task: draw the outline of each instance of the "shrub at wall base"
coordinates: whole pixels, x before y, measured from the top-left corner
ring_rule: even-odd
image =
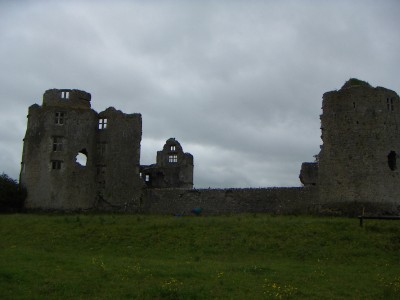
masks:
[[[17,181],[11,178],[4,173],[0,175],[0,212],[18,212],[23,208],[25,199],[27,194],[26,189],[21,186]]]

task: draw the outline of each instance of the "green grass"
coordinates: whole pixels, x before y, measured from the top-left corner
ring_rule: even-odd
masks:
[[[2,299],[400,299],[400,222],[388,221],[366,220],[363,228],[359,227],[358,219],[255,215],[241,215],[210,217],[183,217],[103,214],[95,215],[0,215],[0,294]]]

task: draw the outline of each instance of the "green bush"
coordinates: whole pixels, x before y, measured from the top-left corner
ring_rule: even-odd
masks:
[[[360,86],[371,87],[371,86],[368,82],[361,80],[360,80],[356,78],[350,78],[343,86],[342,88],[348,88],[356,86]]]
[[[0,212],[15,212],[20,211],[23,207],[26,196],[26,189],[21,186],[17,181],[11,178],[3,172],[0,176]]]

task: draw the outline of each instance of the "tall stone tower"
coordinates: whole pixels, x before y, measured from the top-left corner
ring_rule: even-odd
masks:
[[[140,146],[142,130],[141,114],[125,114],[111,107],[101,113],[97,113],[91,109],[91,95],[85,91],[64,89],[51,89],[44,93],[42,106],[35,104],[29,108],[27,131],[24,140],[20,181],[27,188],[28,194],[25,207],[29,209],[62,210],[111,209],[115,210],[131,208],[141,195],[142,181],[139,177],[140,157]]]
[[[323,95],[321,126],[323,144],[319,155],[318,184],[321,203],[357,202],[394,203],[400,204],[400,102],[399,97],[394,91],[381,87],[374,88],[367,83],[356,79],[349,79],[340,90],[328,92]]]

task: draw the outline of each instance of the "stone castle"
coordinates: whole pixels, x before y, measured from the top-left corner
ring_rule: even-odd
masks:
[[[35,104],[29,108],[27,129],[24,141],[21,175],[21,182],[29,191],[25,208],[32,209],[69,210],[84,209],[132,209],[142,196],[142,191],[146,186],[154,188],[162,187],[193,188],[193,156],[184,152],[179,142],[172,138],[168,140],[163,150],[157,153],[157,163],[149,166],[140,166],[140,146],[142,134],[142,122],[140,114],[125,114],[111,107],[97,114],[91,107],[91,94],[78,90],[63,90],[51,89],[44,93],[42,106]]]
[[[27,131],[24,140],[20,181],[28,190],[26,208],[32,210],[99,210],[170,214],[189,214],[193,208],[201,208],[205,214],[237,213],[244,212],[262,212],[282,214],[312,213],[346,215],[358,214],[365,209],[367,213],[382,214],[398,214],[400,210],[400,175],[397,165],[400,149],[400,98],[394,91],[381,87],[374,88],[364,81],[349,79],[340,90],[328,92],[323,95],[321,126],[323,144],[315,162],[302,164],[300,174],[303,187],[285,188],[233,189],[193,189],[193,155],[184,152],[180,143],[174,137],[167,140],[162,150],[157,152],[156,164],[140,166],[140,146],[142,131],[141,114],[125,114],[111,107],[99,113],[90,108],[91,95],[83,91],[51,89],[45,92],[42,106],[35,104],[29,108]]]

